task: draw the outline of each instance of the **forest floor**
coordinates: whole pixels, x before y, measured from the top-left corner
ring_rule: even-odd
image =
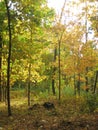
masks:
[[[52,102],[54,106],[54,108],[50,108],[50,109],[44,107],[43,104],[45,101],[38,103],[32,104],[31,106],[33,107],[28,108],[26,103],[22,103],[23,98],[19,100],[18,101],[13,100],[12,109],[12,116],[8,117],[7,114],[7,109],[4,103],[0,103],[0,130],[98,130],[98,113],[97,111],[92,113],[83,113],[81,108],[81,112],[79,104],[81,104],[81,102],[73,99],[71,100],[65,100],[60,103],[56,100],[49,100],[49,102]],[[22,102],[20,103],[19,103],[20,101]],[[78,101],[78,106],[77,104]]]

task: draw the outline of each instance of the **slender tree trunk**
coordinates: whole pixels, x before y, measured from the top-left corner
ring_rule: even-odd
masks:
[[[78,94],[80,97],[80,72],[78,75],[78,79],[77,86]]]
[[[29,64],[29,66],[28,73],[29,71],[28,80],[28,106],[30,106],[30,84],[31,72],[31,64]]]
[[[61,57],[61,43],[62,39],[65,29],[64,27],[64,31],[63,29],[60,37],[60,39],[58,39],[58,54],[59,52],[58,57],[58,61],[59,75],[59,101],[61,98],[61,61],[60,63]],[[59,23],[63,22],[62,21],[62,19],[65,7],[66,1],[67,0],[65,0],[63,5],[62,8],[59,20]]]
[[[93,91],[94,85],[94,78],[93,76],[90,80],[90,84],[92,85],[90,85],[91,91]]]
[[[88,86],[88,79],[87,75],[88,71],[88,67],[86,67],[86,72],[85,81],[86,79],[85,85]]]
[[[98,79],[98,71],[96,71],[95,81],[94,86],[94,94],[96,91],[96,87]]]
[[[87,93],[89,91],[88,84],[88,76],[87,75],[88,71],[88,67],[86,67],[86,74],[85,79],[86,91]]]
[[[54,76],[56,71],[56,67],[54,65],[53,69],[53,73],[52,84],[52,90],[54,96],[56,94],[55,89],[55,81]],[[55,46],[54,53],[54,63],[56,60],[57,52],[57,48]]]
[[[56,94],[55,89],[55,79],[52,79],[52,90],[54,96]]]
[[[80,52],[78,48],[78,58],[77,65],[78,75],[77,73],[78,77],[77,86],[78,95],[80,96]]]
[[[76,76],[75,71],[74,72],[74,78],[73,76],[74,80],[74,94],[76,97]],[[74,70],[75,70],[75,65],[76,67],[75,61],[75,57],[74,60]],[[73,48],[74,50],[74,45]]]
[[[8,112],[8,116],[11,116],[12,113],[11,112],[10,97],[10,64],[11,54],[11,50],[12,42],[11,44],[12,39],[11,34],[11,28],[10,24],[11,22],[10,17],[10,13],[8,5],[8,1],[6,0],[5,1],[6,9],[7,11],[8,23],[9,39],[9,43],[8,56],[8,60],[7,73],[7,98]]]
[[[58,65],[59,67],[58,66],[59,70],[59,101],[61,98],[61,61],[60,63],[61,57],[60,49],[61,47],[61,41],[59,41],[58,45],[59,43],[58,47],[59,45],[59,52],[58,61]]]
[[[88,39],[88,28],[87,24],[88,24],[87,16],[88,12],[87,5],[87,1],[83,1],[85,2],[85,42],[87,45]],[[86,67],[86,74],[85,78],[86,82],[85,81],[86,88],[87,93],[88,91],[88,79],[87,75],[88,71],[88,67]]]
[[[74,95],[76,95],[76,78],[75,80],[76,77],[74,73]]]
[[[61,98],[61,45],[62,39],[65,29],[64,29],[61,34],[60,39],[58,41],[58,64],[59,74],[58,78],[59,76],[59,101]]]
[[[0,33],[0,101],[2,101],[2,37]]]
[[[28,106],[30,106],[30,100],[31,96],[30,98],[31,91],[30,89],[31,87],[31,63],[29,63],[28,72]],[[30,41],[32,44],[32,35],[33,33],[31,28],[30,30],[31,36],[30,34],[31,38],[30,36]],[[31,59],[30,53],[28,58]],[[30,49],[30,48],[29,47],[29,49]]]

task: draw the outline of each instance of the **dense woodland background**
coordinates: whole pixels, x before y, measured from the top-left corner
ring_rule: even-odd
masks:
[[[19,101],[21,97],[23,102],[26,101],[29,107],[35,102],[39,102],[40,99],[44,100],[49,98],[54,99],[61,101],[65,99],[68,95],[72,100],[75,98],[85,97],[89,97],[87,101],[88,101],[89,109],[86,109],[90,112],[98,109],[98,46],[98,1],[94,0],[84,0],[74,1],[70,2],[66,0],[62,8],[61,12],[57,13],[55,11],[53,8],[49,8],[46,0],[0,0],[0,103],[6,103],[8,111],[8,116],[12,115],[11,108],[11,101],[13,102],[14,99]],[[94,108],[91,107],[94,106]]]

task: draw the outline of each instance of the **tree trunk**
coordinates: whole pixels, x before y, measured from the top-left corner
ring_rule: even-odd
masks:
[[[59,52],[58,61],[59,75],[59,101],[61,98],[61,61],[60,63],[61,57],[60,59],[61,55],[60,49],[61,47],[61,40],[58,42],[59,46],[58,44],[59,48]]]
[[[96,71],[95,81],[94,86],[94,94],[96,92],[96,88],[98,77],[98,71]]]
[[[58,87],[59,89],[59,101],[61,98],[61,61],[60,63],[61,57],[61,45],[62,39],[65,29],[66,28],[64,28],[61,33],[60,38],[58,40],[58,54],[59,52],[58,57],[58,63],[59,75],[58,74],[59,79],[58,77],[59,83]],[[63,15],[66,2],[66,0],[65,0],[61,10],[60,18],[59,19],[59,23],[61,23]]]
[[[88,84],[88,76],[87,75],[88,71],[88,67],[86,67],[86,74],[85,79],[86,91],[87,93],[89,91]]]
[[[86,74],[85,78],[86,82],[85,80],[85,85],[88,86],[88,80],[87,73],[88,71],[86,67]]]
[[[91,86],[90,84],[91,91],[95,90],[93,89],[94,87],[94,77],[91,77],[90,82]]]
[[[78,75],[78,79],[77,86],[78,94],[80,97],[80,72]]]
[[[2,101],[2,37],[0,33],[0,101]]]
[[[56,94],[55,89],[55,79],[52,79],[52,90],[54,96]]]
[[[74,95],[76,95],[76,77],[74,73]]]
[[[60,78],[58,78],[59,82],[58,89],[59,87],[59,101],[61,98],[61,45],[62,39],[65,29],[64,29],[61,34],[60,39],[58,39],[58,67],[59,73],[58,77]]]
[[[54,65],[53,69],[53,73],[52,84],[52,90],[54,96],[56,94],[55,89],[55,81],[54,76],[56,71],[56,67]],[[57,48],[55,46],[54,53],[54,63],[56,60],[57,52]]]
[[[28,106],[30,106],[30,84],[31,72],[31,64],[29,64],[28,75]]]
[[[12,42],[11,44],[12,39],[11,41],[12,38],[11,33],[11,28],[10,24],[11,22],[10,17],[10,13],[8,5],[8,1],[6,0],[5,1],[5,3],[7,12],[8,24],[9,38],[9,42],[8,55],[8,59],[7,72],[7,98],[8,112],[8,116],[11,116],[12,113],[11,112],[10,99],[10,64],[11,54],[11,50]]]

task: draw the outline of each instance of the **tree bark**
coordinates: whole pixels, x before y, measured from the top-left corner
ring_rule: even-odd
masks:
[[[60,39],[58,41],[58,64],[59,74],[58,78],[59,76],[59,101],[61,98],[61,45],[62,39],[65,29],[64,29],[61,34]]]
[[[56,94],[55,89],[55,79],[52,79],[52,90],[54,96]]]
[[[28,73],[29,71],[28,78],[28,106],[30,106],[30,84],[31,72],[31,64],[29,64],[29,66]]]
[[[98,77],[98,71],[96,71],[95,81],[94,86],[94,94],[96,92],[96,88]]]
[[[86,80],[85,85],[88,86],[88,79],[87,75],[88,71],[88,67],[86,67],[86,74],[85,78]]]
[[[11,116],[12,115],[11,111],[10,98],[10,67],[11,53],[12,39],[11,30],[11,26],[10,13],[9,9],[8,2],[9,1],[5,0],[5,3],[7,12],[8,24],[9,38],[9,42],[8,55],[8,60],[7,64],[8,62],[7,69],[7,98],[8,112],[8,116]]]
[[[61,58],[61,54],[60,50],[61,46],[61,41],[60,39],[58,43],[59,49],[59,53],[58,60],[58,64],[59,68],[58,66],[59,70],[59,101],[61,98],[61,61],[60,63]]]
[[[0,33],[0,101],[2,101],[2,37]]]
[[[78,76],[77,87],[79,97],[80,95],[80,74],[79,72]]]
[[[59,52],[58,57],[58,64],[59,74],[58,78],[59,76],[59,86],[58,84],[59,90],[59,101],[61,98],[61,61],[60,63],[61,57],[61,45],[62,39],[65,29],[66,28],[64,28],[61,33],[60,38],[58,40],[58,54]],[[59,23],[63,22],[62,21],[63,13],[65,8],[66,0],[65,0],[63,5],[62,8],[59,20]]]
[[[76,95],[76,77],[74,72],[74,95]]]
[[[88,67],[86,67],[86,74],[85,79],[86,91],[87,93],[89,91],[88,84],[88,76],[87,75],[88,71]]]
[[[56,71],[56,67],[54,65],[53,69],[53,73],[52,82],[52,90],[54,96],[56,94],[55,89],[55,81],[54,76]],[[54,53],[54,63],[56,60],[57,52],[57,48],[55,46]]]

